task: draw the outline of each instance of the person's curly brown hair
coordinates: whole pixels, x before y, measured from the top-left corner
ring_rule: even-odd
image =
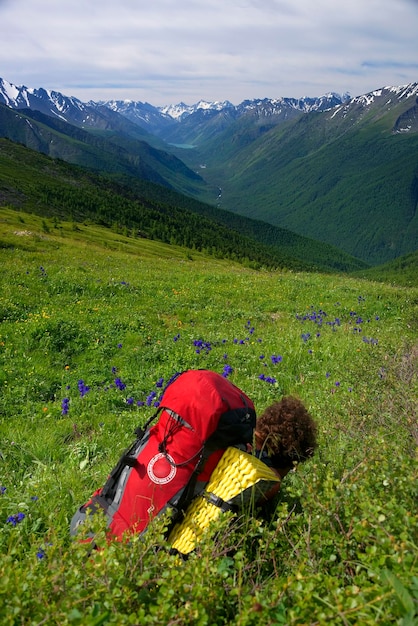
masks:
[[[285,396],[279,401],[274,403],[265,409],[261,416],[257,419],[256,430],[257,447],[261,447],[269,456],[274,468],[291,468],[295,462],[302,462],[313,456],[316,447],[317,425],[303,404],[298,398],[291,396]]]

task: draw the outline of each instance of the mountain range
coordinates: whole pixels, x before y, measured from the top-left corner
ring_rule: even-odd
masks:
[[[190,131],[185,131],[184,126],[196,127],[198,120],[207,120],[219,117],[233,121],[247,114],[273,119],[277,121],[296,117],[301,113],[324,110],[347,101],[348,95],[343,96],[333,93],[317,98],[304,98],[300,99],[288,98],[253,100],[246,100],[236,106],[228,101],[218,102],[201,101],[192,105],[181,103],[157,107],[147,103],[129,100],[115,100],[84,103],[77,98],[65,96],[59,92],[49,90],[29,88],[25,86],[16,86],[0,77],[0,102],[14,109],[31,109],[85,128],[96,128],[104,130],[124,129],[129,133],[135,133],[136,137],[153,142],[153,135],[161,136],[165,142],[170,142],[170,136],[178,137],[181,142]],[[142,133],[126,124],[127,119],[143,130]],[[124,119],[125,124],[119,118],[120,114]]]
[[[418,249],[418,84],[382,88],[354,98],[333,93],[317,98],[287,98],[247,100],[236,106],[229,102],[200,102],[190,106],[183,103],[161,107],[133,101],[82,102],[54,91],[15,86],[0,78],[0,135],[46,154],[116,176],[148,180],[227,211],[255,219],[334,246],[374,266]]]

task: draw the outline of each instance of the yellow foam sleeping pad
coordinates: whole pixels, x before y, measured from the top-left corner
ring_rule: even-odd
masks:
[[[182,554],[189,554],[196,546],[210,523],[222,513],[221,502],[231,506],[244,504],[252,498],[256,501],[281,480],[271,468],[254,456],[235,448],[231,447],[226,450],[213,472],[204,492],[190,504],[181,523],[175,525],[169,536],[168,540],[172,547]]]

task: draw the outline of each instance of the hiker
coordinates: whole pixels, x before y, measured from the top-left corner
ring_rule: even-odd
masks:
[[[215,520],[222,511],[241,511],[250,503],[250,511],[255,502],[262,517],[274,515],[274,497],[280,489],[281,481],[297,464],[306,460],[312,456],[316,447],[316,424],[300,400],[291,396],[287,396],[266,408],[262,415],[256,420],[253,435],[255,449],[253,454],[252,444],[228,447],[213,470],[208,482],[189,506],[184,515],[171,531],[167,539],[172,548],[184,556],[190,554],[196,547],[211,522]]]
[[[304,405],[299,399],[293,396],[285,396],[279,401],[275,402],[266,408],[262,414],[257,418],[254,435],[255,440],[256,456],[270,467],[282,480],[296,464],[306,461],[313,456],[316,446],[317,426]],[[279,491],[280,483],[279,484],[266,494],[266,500],[272,497]]]
[[[261,493],[265,499],[271,498],[278,489],[281,480],[296,464],[312,456],[316,443],[316,426],[301,402],[295,398],[287,397],[271,405],[257,420],[254,404],[246,394],[223,376],[209,370],[188,370],[173,377],[164,390],[158,410],[143,427],[136,430],[137,438],[115,466],[103,487],[97,490],[86,504],[81,506],[71,521],[71,533],[75,535],[89,512],[103,509],[108,520],[108,538],[122,539],[125,533],[142,533],[153,518],[169,508],[174,511],[173,520],[184,512],[197,495],[204,493],[219,510],[230,507],[230,486],[237,490],[236,495],[242,499],[244,481],[250,473],[256,482],[264,485],[265,489]],[[205,487],[222,462],[221,482],[229,481],[225,500],[217,494],[205,493]],[[248,454],[255,440],[256,455]],[[232,456],[230,466],[225,466],[228,452]],[[247,492],[251,492],[254,481],[246,485]],[[228,472],[233,466],[235,474],[228,476]]]

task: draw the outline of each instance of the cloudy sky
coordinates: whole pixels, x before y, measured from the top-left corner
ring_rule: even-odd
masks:
[[[131,99],[161,105],[181,102],[192,104],[201,100],[229,100],[236,105],[245,99],[261,98],[318,96],[331,91],[357,96],[386,85],[400,85],[418,81],[418,0],[218,0],[38,0],[0,0],[0,77],[16,85],[56,90],[84,101],[106,99]]]

